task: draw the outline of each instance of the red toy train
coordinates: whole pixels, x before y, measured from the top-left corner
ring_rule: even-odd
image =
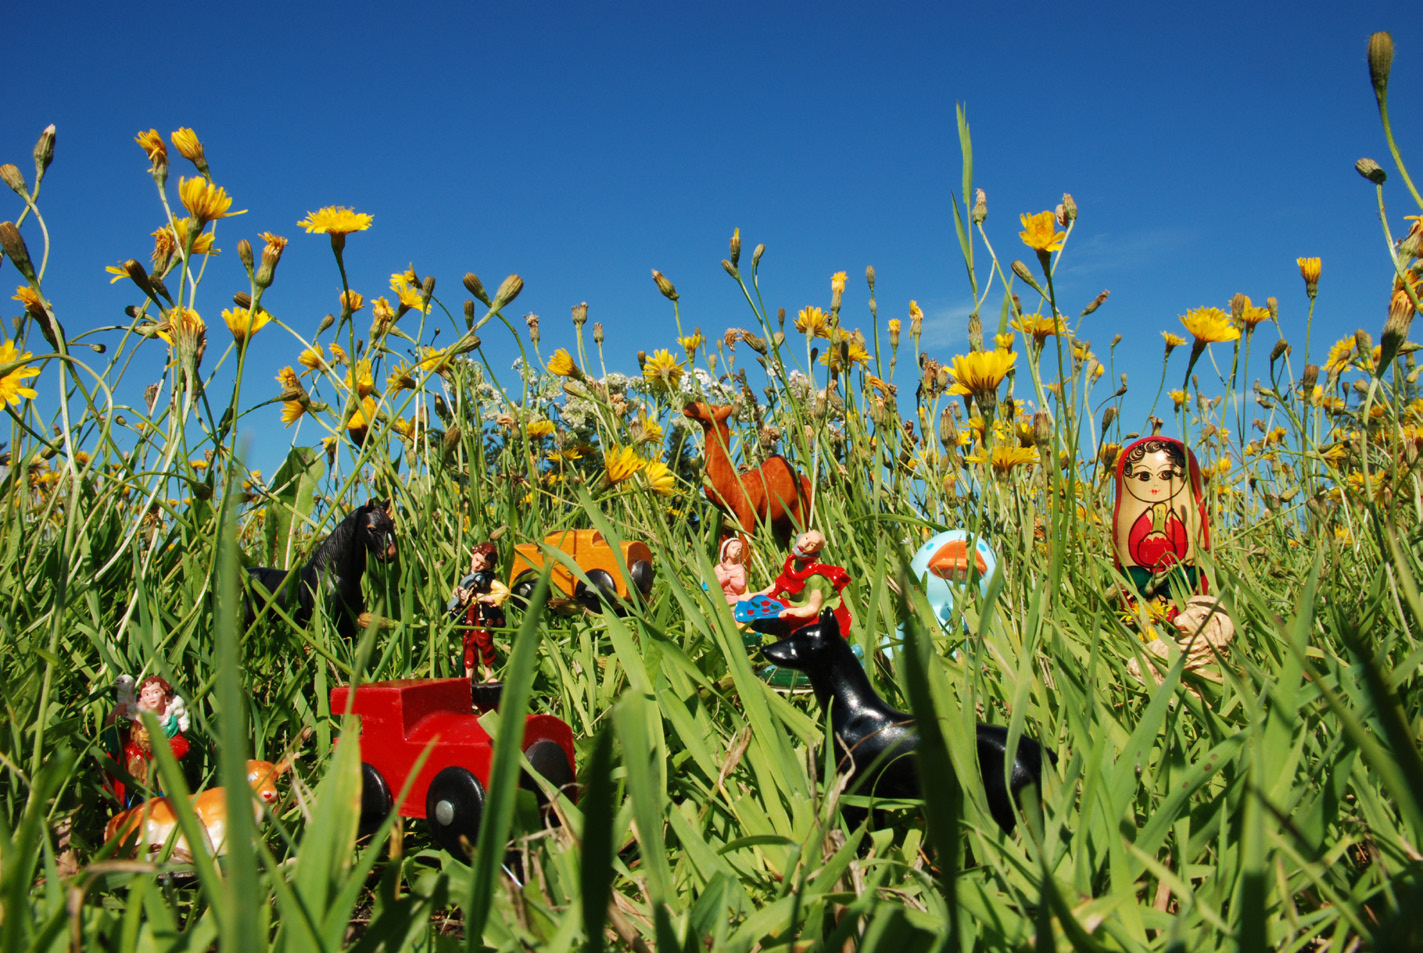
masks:
[[[361,716],[362,787],[361,833],[373,832],[394,808],[401,816],[425,819],[434,842],[455,856],[464,856],[477,839],[492,762],[492,739],[479,723],[474,709],[489,710],[497,705],[500,685],[474,685],[466,678],[404,679],[364,684],[357,687],[352,712]],[[526,717],[523,751],[532,767],[556,787],[563,788],[574,782],[574,752],[571,728],[554,715],[534,714]],[[426,746],[431,750],[402,803],[393,802]],[[334,688],[330,697],[332,713],[345,713],[351,688]],[[526,774],[520,785],[537,792],[539,786]]]

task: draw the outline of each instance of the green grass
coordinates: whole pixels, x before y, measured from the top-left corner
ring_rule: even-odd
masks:
[[[351,359],[370,360],[378,394],[364,407],[339,366],[303,378],[301,434],[281,471],[265,483],[246,471],[234,423],[274,396],[264,381],[243,381],[243,355],[214,320],[200,357],[194,337],[177,336],[166,396],[150,408],[125,373],[170,302],[149,299],[100,367],[53,326],[41,275],[6,248],[38,300],[18,337],[43,396],[13,407],[0,504],[0,949],[576,949],[957,949],[1286,950],[1422,948],[1423,716],[1419,701],[1423,489],[1417,470],[1420,417],[1412,345],[1377,373],[1364,347],[1318,375],[1332,406],[1302,399],[1287,353],[1269,362],[1269,389],[1241,392],[1276,323],[1190,359],[1200,381],[1162,432],[1186,436],[1207,471],[1213,548],[1204,566],[1238,633],[1214,676],[1171,665],[1159,687],[1130,677],[1145,622],[1122,616],[1110,553],[1111,454],[1149,422],[1124,420],[1111,354],[1016,334],[1016,367],[994,396],[967,409],[930,364],[921,382],[918,326],[861,315],[869,363],[832,370],[815,359],[850,342],[806,338],[764,305],[757,257],[725,263],[748,303],[747,332],[696,342],[608,340],[576,321],[571,349],[584,383],[543,370],[552,349],[504,315],[512,282],[491,300],[470,275],[465,309],[427,292],[394,325],[362,332],[363,310],[288,342],[275,322],[260,333],[265,348],[343,341]],[[847,593],[873,685],[921,723],[927,801],[891,807],[881,828],[846,828],[837,808],[849,795],[827,766],[824,718],[808,696],[782,697],[763,684],[718,593],[708,596],[721,519],[700,494],[700,436],[679,413],[685,399],[736,400],[737,452],[752,463],[774,447],[816,481],[815,523],[856,580]],[[470,866],[433,848],[421,824],[391,819],[370,841],[355,843],[358,748],[329,691],[356,680],[459,674],[459,641],[442,609],[473,544],[496,533],[504,566],[516,545],[571,526],[649,543],[658,571],[650,603],[627,615],[515,611],[500,642],[507,690],[484,826]],[[245,759],[296,757],[280,803],[254,830],[239,819],[228,836],[241,846],[216,862],[126,861],[100,842],[113,802],[102,789],[98,740],[117,675],[161,673],[188,699],[198,751],[181,767],[163,752],[157,770],[167,791],[227,783],[234,818],[245,818]],[[401,557],[368,573],[368,605],[382,622],[348,645],[321,612],[304,631],[272,611],[248,632],[240,625],[242,563],[297,564],[348,509],[372,495],[395,498]],[[959,624],[941,630],[905,567],[926,533],[960,524],[991,537],[1003,563],[985,598],[966,592]],[[972,728],[981,719],[1044,742],[1060,759],[1011,837],[992,821],[979,783]],[[548,823],[518,784],[517,739],[524,709],[558,714],[575,732],[581,798],[559,800]],[[1048,272],[1033,270],[1043,301],[994,257],[968,200],[955,214],[987,347],[1010,329],[1015,281],[1026,312],[1063,313]],[[1019,445],[1010,394],[1052,411],[1039,459],[998,473],[968,457]],[[604,347],[621,355],[670,347],[684,367],[677,386],[602,372]],[[670,495],[655,492],[648,470],[611,484],[603,456],[628,445],[671,471]],[[511,335],[536,371],[499,379],[474,332]],[[433,355],[413,350],[442,326],[461,338],[395,388],[386,375]],[[770,579],[782,557],[765,527],[753,536],[752,586]],[[171,261],[159,269],[179,306],[192,290]],[[910,635],[892,663],[874,650],[901,623]],[[962,120],[965,200],[973,195],[968,128]],[[1182,371],[1185,348],[1163,364],[1162,390]],[[858,320],[835,306],[831,321],[847,332]],[[899,388],[888,402],[870,376]]]

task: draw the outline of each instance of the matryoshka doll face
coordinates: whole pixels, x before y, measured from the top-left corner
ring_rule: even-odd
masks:
[[[1148,505],[1176,500],[1186,486],[1186,475],[1182,466],[1173,460],[1171,455],[1163,449],[1143,455],[1142,461],[1130,464],[1130,473],[1123,471],[1123,486],[1130,495]]]

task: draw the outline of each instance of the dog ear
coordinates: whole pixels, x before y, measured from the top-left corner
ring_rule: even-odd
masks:
[[[833,609],[827,606],[823,608],[820,617],[820,624],[824,633],[831,634],[837,636],[841,635],[839,627],[838,620]]]

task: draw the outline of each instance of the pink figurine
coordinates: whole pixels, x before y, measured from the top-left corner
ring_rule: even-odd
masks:
[[[723,542],[720,549],[720,560],[715,569],[717,580],[725,596],[727,604],[733,606],[743,597],[747,590],[747,574],[745,566],[745,544],[739,537],[733,536]]]

